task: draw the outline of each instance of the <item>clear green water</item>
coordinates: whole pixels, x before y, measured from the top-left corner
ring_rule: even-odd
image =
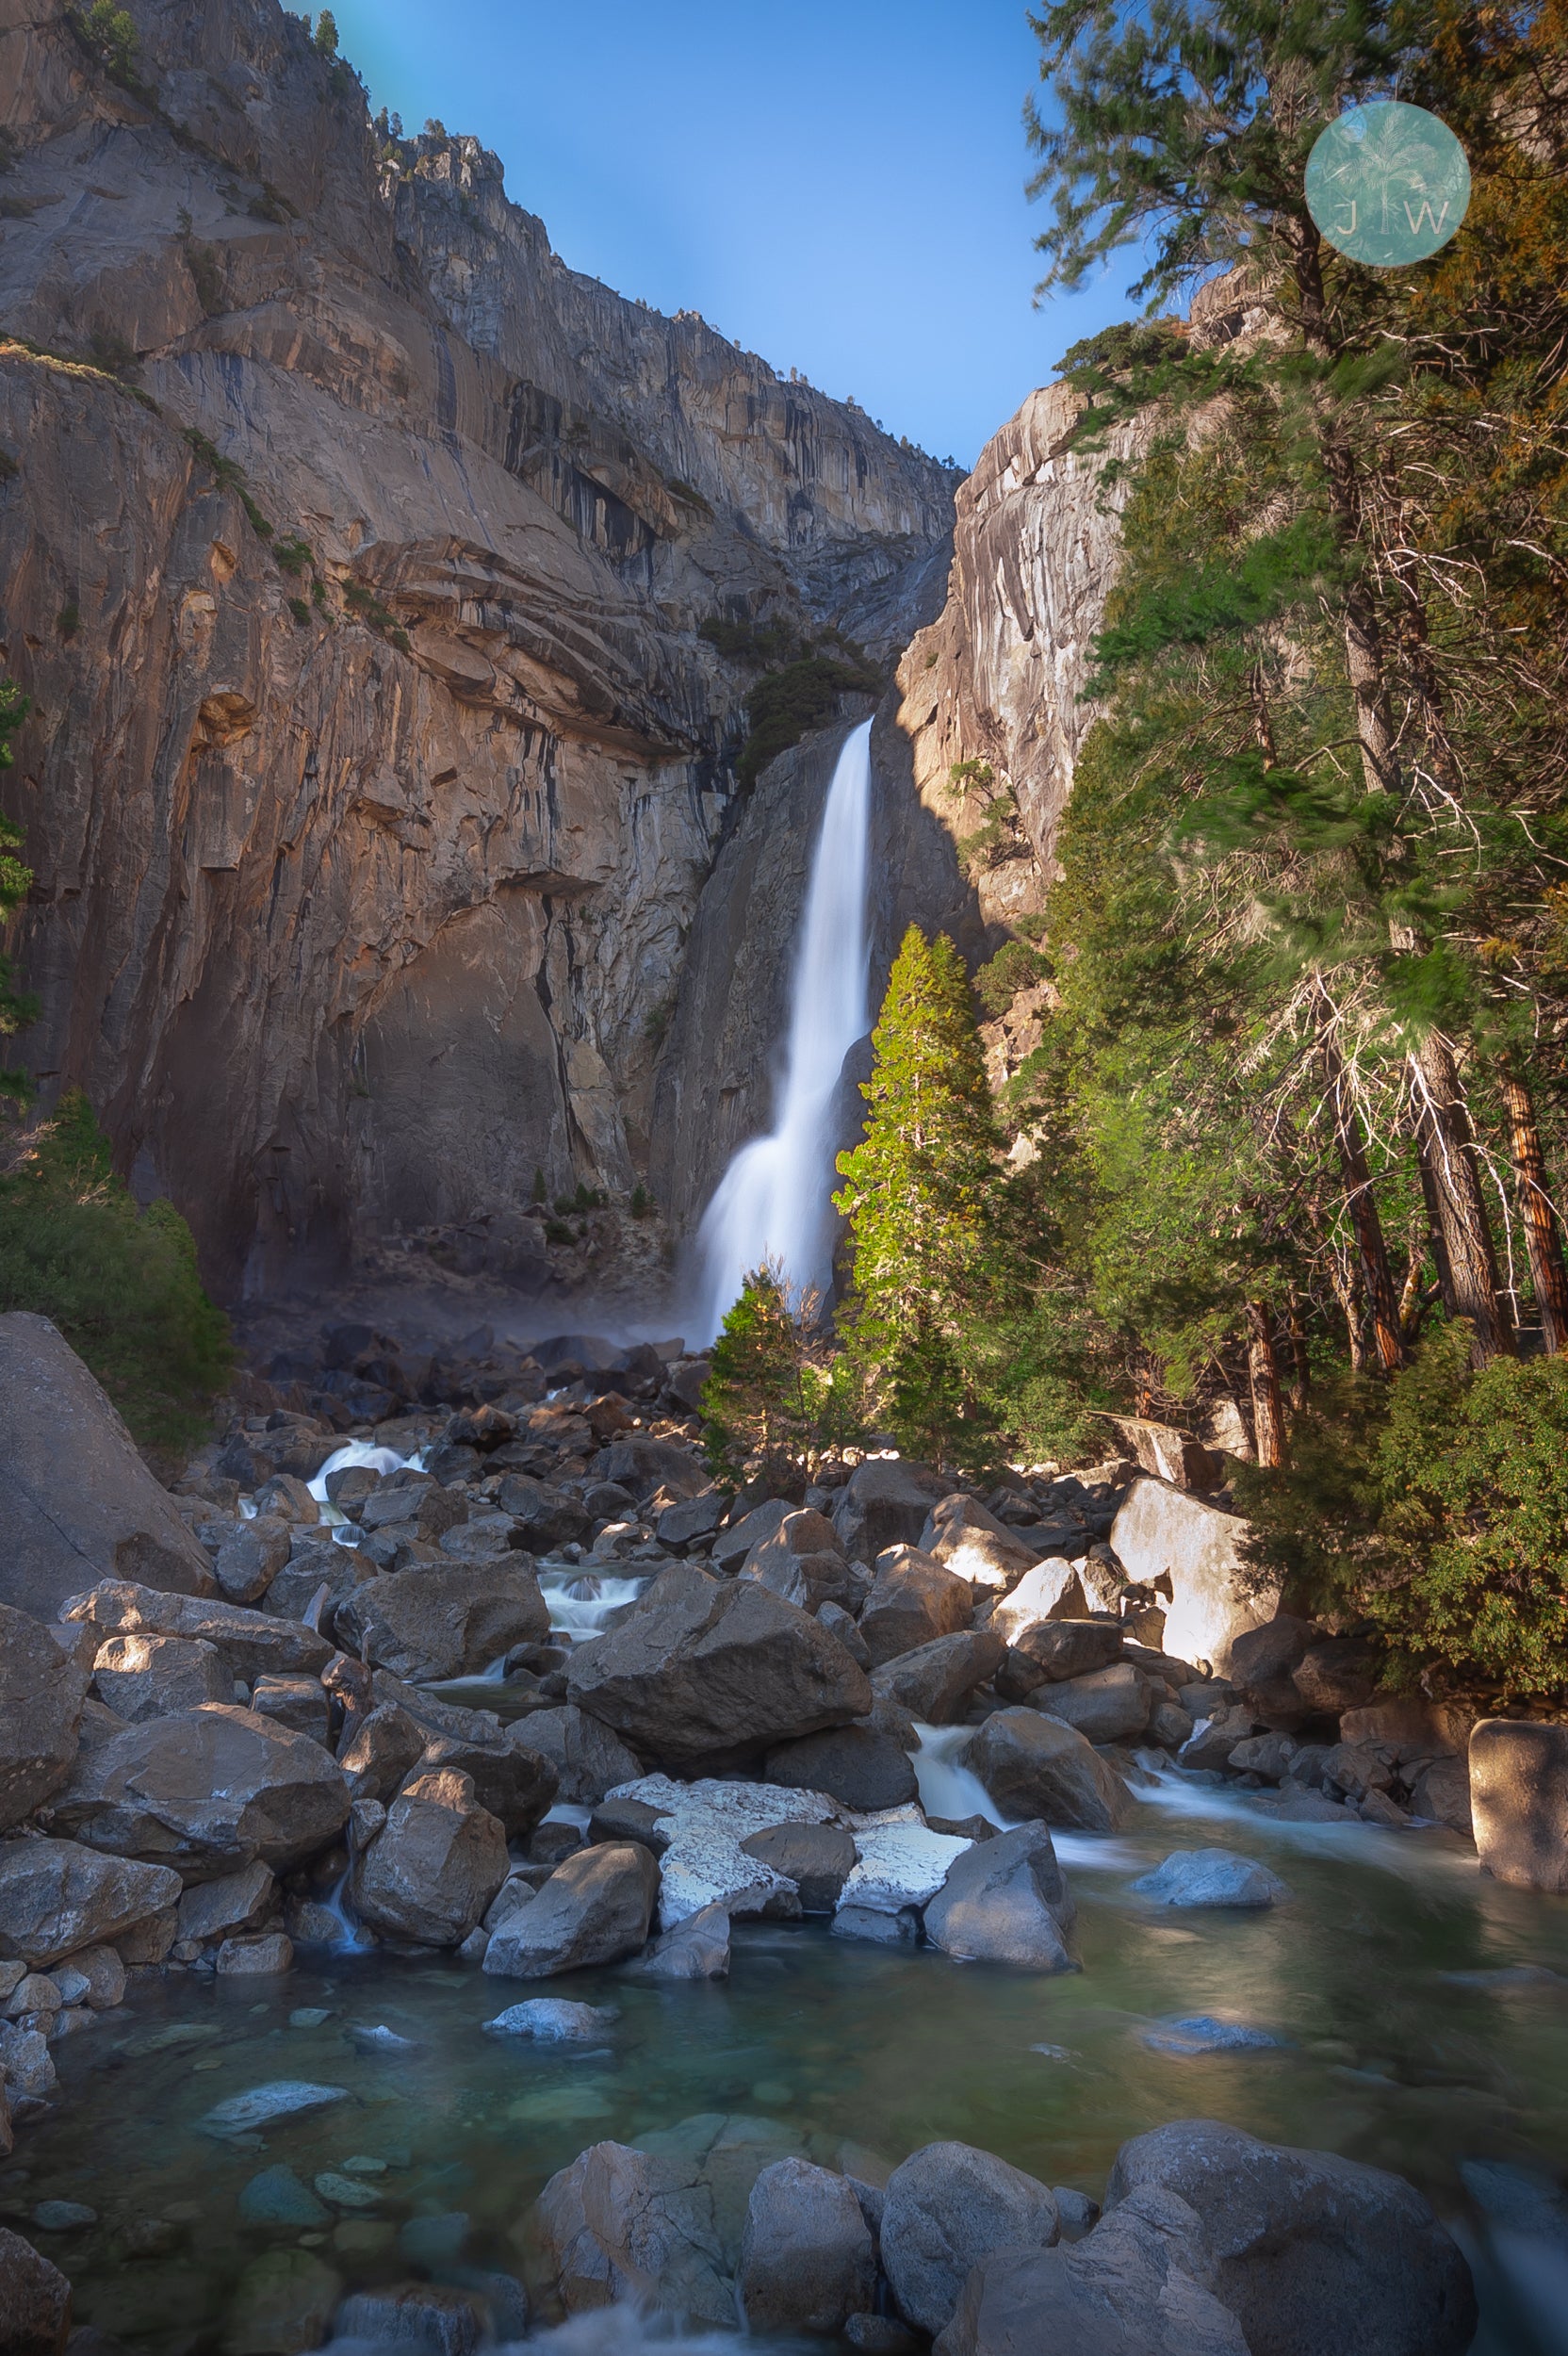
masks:
[[[601,2136],[629,2141],[703,2111],[776,2119],[826,2160],[846,2138],[893,2163],[928,2139],[955,2136],[989,2149],[1043,2178],[1097,2192],[1122,2139],[1176,2116],[1213,2115],[1269,2137],[1341,2151],[1409,2175],[1468,2238],[1482,2276],[1487,2356],[1567,2347],[1566,2256],[1492,2233],[1465,2190],[1460,2164],[1483,2159],[1568,2177],[1568,1905],[1497,1888],[1452,1836],[1279,1825],[1223,1794],[1174,1787],[1118,1841],[1060,1840],[1078,1902],[1082,1974],[1043,1981],[831,1938],[824,1924],[739,1926],[727,1986],[642,1987],[604,1971],[528,1988],[444,1964],[322,1957],[276,1985],[177,1979],[139,1989],[126,2007],[57,2050],[65,2100],[0,2169],[0,2214],[23,2225],[40,2200],[71,2198],[99,2211],[97,2226],[39,2238],[74,2278],[78,2315],[156,2356],[214,2345],[245,2259],[281,2236],[240,2226],[237,2196],[258,2169],[285,2161],[305,2180],[354,2154],[387,2160],[373,2219],[466,2210],[473,2221],[469,2263],[518,2269],[512,2231],[548,2175]],[[1292,1887],[1293,1902],[1263,1916],[1152,1912],[1126,1885],[1174,1847],[1230,1846],[1267,1861]],[[236,2149],[198,2132],[195,2121],[222,2098],[283,2076],[344,2086],[353,2099]],[[521,1995],[546,1992],[621,2006],[603,2051],[536,2047],[484,2037],[481,2023]],[[1289,2040],[1279,2052],[1184,2058],[1149,2049],[1141,2034],[1165,2018],[1205,2013],[1244,2020]],[[395,2253],[335,2247],[331,2231],[319,2252],[352,2286],[407,2275]],[[172,2255],[126,2258],[123,2235],[135,2219],[172,2216],[186,2236]],[[348,2025],[383,2022],[420,2042],[417,2053],[386,2058],[355,2051]],[[1453,1980],[1526,1966],[1563,1976]],[[325,2008],[319,2026],[290,2026],[291,2012]],[[201,2033],[156,2050],[158,2032]]]

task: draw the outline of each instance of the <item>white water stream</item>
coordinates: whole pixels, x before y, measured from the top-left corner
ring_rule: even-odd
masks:
[[[779,1264],[793,1295],[825,1285],[831,1272],[832,1111],[844,1057],[868,1028],[869,946],[866,892],[871,783],[869,720],[851,732],[841,753],[826,797],[803,912],[792,987],[791,1017],[772,1132],[749,1141],[733,1156],[703,1217],[698,1232],[696,1297],[690,1330],[699,1342],[714,1338],[746,1275],[769,1259]]]

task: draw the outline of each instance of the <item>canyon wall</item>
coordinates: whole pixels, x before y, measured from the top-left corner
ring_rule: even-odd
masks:
[[[777,374],[688,314],[669,320],[566,269],[471,139],[376,140],[358,83],[270,0],[138,0],[135,88],[110,80],[57,0],[0,0],[0,111],[9,161],[0,191],[0,663],[35,700],[4,790],[38,881],[12,944],[42,1013],[15,1047],[44,1090],[86,1088],[139,1193],[168,1192],[191,1219],[210,1278],[227,1296],[336,1275],[384,1244],[462,1229],[481,1266],[526,1283],[542,1273],[532,1183],[628,1192],[648,1167],[655,1057],[707,875],[737,816],[733,766],[754,673],[719,653],[702,625],[779,621],[805,636],[831,627],[890,657],[940,604],[954,478],[850,407]]]

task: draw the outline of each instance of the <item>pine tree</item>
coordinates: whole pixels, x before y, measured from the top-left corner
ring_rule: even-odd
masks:
[[[323,8],[318,17],[314,37],[314,45],[321,56],[328,58],[335,58],[339,53],[339,36],[335,15],[329,10]]]
[[[0,925],[4,924],[23,904],[33,879],[31,872],[13,854],[23,843],[21,831],[0,819]],[[37,1002],[11,989],[9,960],[0,953],[0,1038],[16,1033],[36,1018]],[[11,767],[14,756],[7,739],[21,726],[31,705],[11,681],[0,680],[0,771]],[[0,1096],[25,1097],[29,1085],[24,1074],[12,1071],[0,1072]]]
[[[869,1107],[862,1141],[838,1159],[844,1185],[834,1203],[851,1222],[853,1306],[844,1321],[881,1412],[903,1444],[956,1461],[989,1451],[989,1425],[967,1368],[962,1336],[983,1302],[996,1257],[1000,1144],[964,963],[945,935],[929,941],[911,924],[895,959],[874,1038],[874,1070],[861,1090]]]
[[[719,1477],[739,1482],[759,1474],[769,1482],[784,1477],[808,1455],[814,1421],[808,1374],[808,1340],[804,1315],[792,1309],[786,1279],[778,1265],[766,1263],[744,1277],[741,1295],[727,1314],[710,1355],[710,1376],[702,1393],[705,1447],[711,1470]]]

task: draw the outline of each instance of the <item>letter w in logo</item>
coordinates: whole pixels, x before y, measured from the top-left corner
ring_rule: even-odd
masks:
[[[1433,237],[1440,235],[1449,207],[1449,200],[1444,200],[1440,210],[1434,214],[1430,199],[1423,200],[1418,208],[1413,208],[1409,200],[1404,200],[1404,207],[1412,235],[1419,234],[1424,225],[1429,224]]]

